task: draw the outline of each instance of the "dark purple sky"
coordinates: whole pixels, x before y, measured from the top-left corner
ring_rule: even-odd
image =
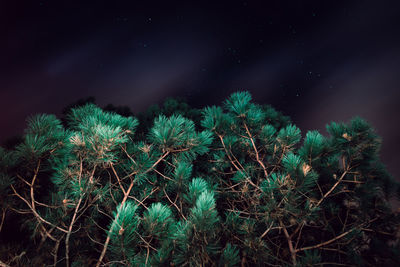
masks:
[[[0,2],[0,141],[23,131],[27,115],[42,112],[60,114],[62,108],[80,98],[94,96],[99,104],[127,105],[135,112],[143,110],[169,96],[182,96],[197,107],[220,103],[234,91],[247,90],[251,92],[255,102],[271,104],[291,117],[304,133],[308,130],[317,129],[325,133],[325,125],[331,121],[347,121],[357,115],[366,118],[383,138],[382,159],[394,176],[400,180],[399,134],[400,94],[400,40],[399,5],[394,1],[282,1],[219,1],[197,4],[187,1],[181,3],[166,1],[94,1],[29,1],[5,0]]]

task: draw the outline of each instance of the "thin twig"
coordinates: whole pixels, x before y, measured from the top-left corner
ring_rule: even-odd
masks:
[[[28,201],[16,192],[16,191],[12,184],[11,186],[12,190],[13,190],[15,195],[17,196],[26,203],[31,210],[33,214],[34,214],[36,218],[42,222],[54,227],[61,231],[65,233],[68,233],[68,231],[62,228],[51,223],[44,219],[37,213],[35,209],[33,209]]]
[[[2,216],[0,224],[0,232],[1,232],[3,224],[5,220],[7,208],[2,208]]]
[[[356,227],[353,228],[337,236],[336,237],[324,242],[320,243],[316,245],[305,247],[301,248],[296,250],[296,252],[307,250],[313,249],[328,245],[337,240],[342,238],[350,233],[356,229],[358,228]]]
[[[254,150],[256,154],[256,159],[257,161],[263,169],[265,177],[266,178],[268,178],[268,174],[266,168],[264,164],[261,160],[259,156],[259,154],[254,142],[253,137],[250,132],[245,122],[243,122],[247,133],[252,144]]]
[[[298,252],[294,249],[290,235],[289,235],[287,230],[285,226],[284,225],[280,219],[281,228],[282,226],[283,230],[285,237],[286,237],[289,248],[289,252],[290,250],[293,265],[296,265],[296,252]]]
[[[325,198],[327,198],[331,192],[335,189],[345,176],[347,173],[349,169],[347,169],[347,171],[346,169],[338,180],[332,187],[329,191],[324,194],[323,196],[314,207],[315,208],[319,206]]]
[[[225,150],[226,154],[228,157],[228,158],[234,167],[239,171],[241,170],[235,163],[232,159],[229,152],[228,151],[223,140],[223,137],[221,135],[217,134],[220,139],[221,142]]]
[[[169,201],[178,211],[183,218],[187,221],[186,217],[183,214],[181,210],[176,204],[177,203],[173,202],[172,201],[168,195],[165,189],[165,188],[164,186],[163,191],[165,195]]]
[[[61,240],[57,240],[54,250],[53,261],[53,263],[54,261],[53,266],[56,267],[58,254],[58,251],[60,243]]]
[[[99,267],[104,257],[107,250],[108,245],[110,241],[111,235],[111,231],[109,231],[105,242],[103,246],[103,249],[96,265],[96,267]],[[122,207],[126,201],[134,184],[135,180],[133,180],[130,184],[129,188],[126,191],[124,195],[124,197],[120,205],[120,207]],[[162,160],[171,152],[168,151],[162,155],[149,169],[144,172],[144,174],[148,172],[156,166]],[[120,213],[118,212],[115,217],[115,221],[117,221],[119,217]]]
[[[72,230],[73,225],[74,225],[78,210],[82,200],[83,196],[81,196],[75,208],[75,210],[69,227],[67,235],[66,234],[65,245],[66,250],[65,252],[66,262],[66,266],[69,267],[69,241]]]

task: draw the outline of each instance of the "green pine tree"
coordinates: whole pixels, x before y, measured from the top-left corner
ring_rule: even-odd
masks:
[[[389,201],[391,197],[399,197],[399,184],[386,170],[379,158],[380,139],[366,121],[357,117],[347,123],[331,123],[327,126],[328,136],[324,136],[317,131],[310,131],[303,136],[298,128],[285,116],[270,106],[254,104],[248,91],[233,93],[221,106],[206,107],[202,110],[192,109],[185,103],[169,99],[162,108],[154,107],[136,118],[125,108],[120,110],[112,106],[102,109],[90,101],[67,108],[64,122],[52,115],[40,114],[30,118],[21,143],[0,150],[0,265],[11,266],[282,266],[343,265],[350,266],[395,266],[400,264],[400,215],[392,210]]]

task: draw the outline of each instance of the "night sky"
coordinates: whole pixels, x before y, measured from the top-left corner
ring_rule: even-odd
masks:
[[[152,104],[161,103],[166,97],[183,96],[192,106],[218,105],[233,92],[248,89],[256,103],[270,104],[290,117],[301,130],[304,138],[306,131],[316,129],[325,134],[325,125],[332,121],[348,121],[357,114],[369,121],[383,139],[382,158],[391,173],[400,180],[399,132],[400,98],[400,5],[392,1],[283,1],[186,1],[182,3],[166,1],[37,1],[0,0],[0,141],[22,133],[27,115],[38,113],[53,113],[59,115],[64,107],[79,99],[94,96],[99,105],[113,104],[129,106],[133,112],[143,111]]]

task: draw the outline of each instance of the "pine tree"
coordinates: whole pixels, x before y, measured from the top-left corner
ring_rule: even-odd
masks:
[[[392,210],[388,199],[399,196],[399,183],[388,173],[379,159],[380,139],[366,121],[357,117],[347,123],[331,123],[327,126],[328,136],[324,136],[317,131],[311,131],[302,136],[300,130],[285,116],[270,106],[254,104],[248,91],[233,93],[221,106],[205,107],[201,112],[201,119],[198,111],[171,99],[163,110],[150,111],[152,124],[148,115],[140,117],[147,127],[140,128],[138,119],[102,109],[90,102],[69,108],[67,117],[63,123],[53,115],[40,114],[30,118],[22,141],[12,149],[0,149],[0,265],[38,266],[43,265],[66,266],[250,266],[381,265],[395,266],[400,264],[400,215]]]

